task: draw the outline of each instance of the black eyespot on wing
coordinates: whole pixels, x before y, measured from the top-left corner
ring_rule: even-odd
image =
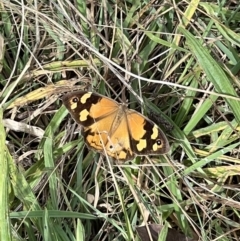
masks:
[[[77,97],[73,97],[72,102],[76,103],[79,102],[79,98]]]
[[[157,145],[160,146],[162,145],[162,141],[159,139],[157,140],[156,141]]]

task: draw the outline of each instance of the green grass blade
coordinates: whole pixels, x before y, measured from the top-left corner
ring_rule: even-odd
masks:
[[[237,95],[234,89],[233,84],[229,78],[227,76],[223,70],[210,54],[203,46],[201,41],[197,40],[192,34],[183,28],[180,27],[179,30],[183,33],[186,38],[188,45],[191,50],[191,51],[195,56],[199,64],[202,68],[207,77],[213,84],[216,90],[219,94],[226,94],[232,96],[236,96],[237,99]],[[236,100],[225,98],[238,122],[240,123],[240,102]]]
[[[1,107],[0,109],[0,171],[0,202],[0,240],[8,241],[12,240],[11,237],[9,217],[9,206],[8,208],[9,200],[8,202],[9,198],[8,194],[9,192],[8,186],[9,188],[9,178],[8,173],[9,175],[8,166],[8,159],[9,155],[7,146],[5,144],[6,139],[5,130],[3,126],[3,120],[2,122],[3,115],[3,111]]]

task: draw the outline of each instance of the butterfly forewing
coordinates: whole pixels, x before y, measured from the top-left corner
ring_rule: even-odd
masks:
[[[127,112],[127,117],[129,129],[129,132],[131,136],[131,146],[133,151],[138,155],[147,155],[152,154],[150,155],[164,154],[168,152],[169,150],[169,145],[164,133],[162,131],[157,125],[147,118],[139,113],[133,110],[128,109]]]
[[[63,97],[63,102],[71,114],[74,120],[81,125],[85,127],[89,127],[100,119],[102,119],[114,113],[118,110],[118,107],[117,102],[113,101],[109,101],[109,99],[107,98],[102,98],[102,96],[89,92],[81,91],[71,93],[67,94]]]

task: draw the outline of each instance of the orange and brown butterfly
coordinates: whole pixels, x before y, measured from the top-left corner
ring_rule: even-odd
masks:
[[[170,149],[168,141],[162,130],[153,122],[135,110],[130,109],[129,110],[125,104],[121,104],[109,98],[96,93],[81,91],[76,91],[64,95],[62,99],[64,104],[76,122],[82,126],[82,134],[88,147],[98,152],[103,153],[119,161],[125,161],[133,159],[137,155],[141,156],[148,155],[158,155],[167,153]]]

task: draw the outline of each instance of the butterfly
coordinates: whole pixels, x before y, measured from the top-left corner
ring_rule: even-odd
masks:
[[[126,105],[119,103],[114,100],[96,93],[81,91],[76,91],[64,95],[62,99],[63,103],[66,107],[75,121],[83,127],[81,133],[87,146],[91,149],[109,156],[116,160],[123,161],[132,160],[136,155],[140,156],[166,154],[170,149],[168,140],[162,130],[152,121],[135,110],[128,109]]]

